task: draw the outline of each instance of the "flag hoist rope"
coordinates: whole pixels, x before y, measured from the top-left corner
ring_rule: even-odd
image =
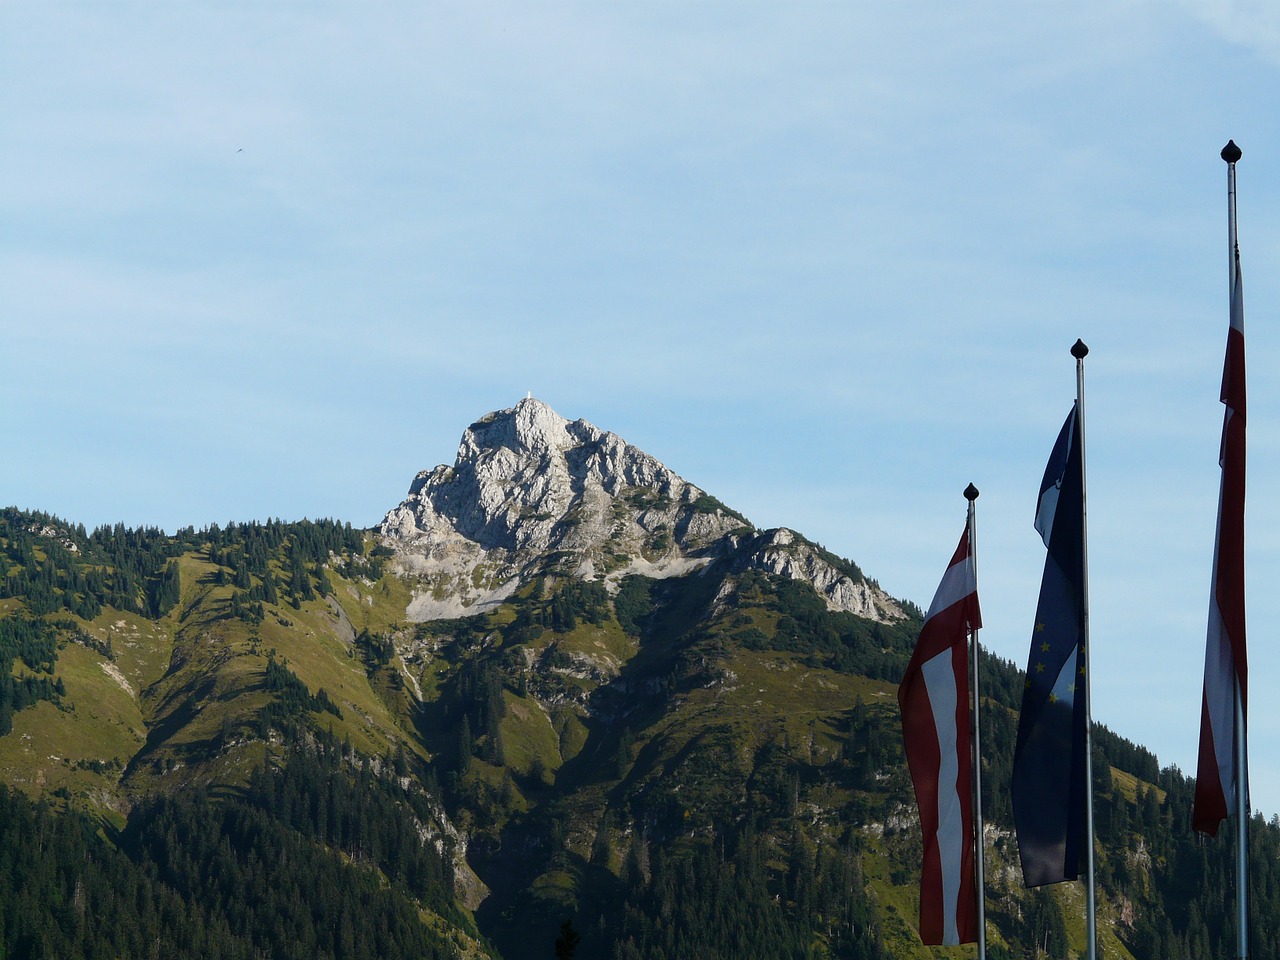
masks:
[[[979,638],[977,629],[970,630],[972,717],[972,753],[976,888],[978,958],[982,960],[986,959],[985,914],[985,860],[982,804],[980,691],[979,676]],[[978,490],[971,482],[963,493],[968,502],[967,519],[970,559],[974,573],[974,590],[977,590],[976,501],[979,495]]]
[[[1087,541],[1087,502],[1084,385],[1084,359],[1090,351],[1079,338],[1070,350],[1076,361],[1078,441],[1080,451],[1082,523],[1082,577],[1081,618],[1083,635],[1085,758],[1086,852],[1087,956],[1089,960],[1096,960],[1097,938],[1097,916],[1095,886],[1095,868],[1093,794],[1091,691],[1088,554]]]

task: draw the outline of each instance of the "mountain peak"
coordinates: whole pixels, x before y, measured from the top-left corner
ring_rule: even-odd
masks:
[[[471,425],[464,433],[458,452],[458,460],[475,458],[485,451],[503,448],[534,453],[564,450],[574,445],[574,441],[568,430],[570,422],[544,402],[535,398],[530,394],[513,408],[492,412]]]
[[[520,583],[546,572],[617,579],[631,571],[657,577],[683,574],[710,561],[704,550],[730,531],[750,525],[648,454],[583,419],[569,421],[531,394],[512,408],[492,412],[473,423],[463,434],[454,464],[418,473],[404,502],[387,514],[378,530],[394,548],[402,570],[424,584],[409,612],[415,620],[454,616],[490,608],[511,595]]]

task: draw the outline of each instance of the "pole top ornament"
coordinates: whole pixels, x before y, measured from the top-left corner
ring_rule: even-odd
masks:
[[[1223,160],[1230,164],[1235,163],[1240,160],[1242,153],[1241,149],[1235,144],[1234,140],[1230,140],[1227,145],[1223,148],[1220,154]]]

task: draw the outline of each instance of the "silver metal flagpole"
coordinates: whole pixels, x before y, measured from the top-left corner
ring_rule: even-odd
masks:
[[[971,690],[973,705],[973,758],[974,808],[978,957],[982,960],[986,959],[985,912],[985,871],[984,826],[982,811],[981,742],[979,663],[979,643],[978,630],[971,630]],[[970,551],[976,590],[977,558],[976,529],[976,500],[980,494],[978,490],[971,482],[963,492],[968,504],[967,520]]]
[[[1237,956],[1243,960],[1248,958],[1248,870],[1247,847],[1249,816],[1247,734],[1242,692],[1237,671],[1234,684],[1236,787],[1237,851]],[[1236,162],[1242,157],[1242,152],[1232,139],[1219,154],[1228,166],[1229,295],[1234,302],[1238,280],[1239,260],[1236,208]]]
[[[1087,502],[1084,385],[1084,359],[1090,351],[1079,338],[1070,350],[1076,362],[1078,429],[1081,455],[1082,548],[1083,584],[1082,610],[1084,678],[1086,811],[1087,855],[1087,914],[1088,960],[1096,960],[1097,932],[1097,917],[1095,887],[1095,869],[1093,793],[1092,741],[1090,647],[1087,529]]]

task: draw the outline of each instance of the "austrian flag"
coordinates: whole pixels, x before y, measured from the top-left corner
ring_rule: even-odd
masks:
[[[898,693],[902,718],[904,743],[920,814],[924,859],[921,879],[920,934],[923,944],[952,945],[977,941],[977,920],[970,731],[968,649],[969,633],[981,626],[969,526],[965,532],[937,590]]]
[[[1245,717],[1247,702],[1247,667],[1244,584],[1245,442],[1246,407],[1244,322],[1238,249],[1233,251],[1230,300],[1230,318],[1221,393],[1225,408],[1220,451],[1221,476],[1218,521],[1214,552],[1201,715],[1201,730],[1192,826],[1198,831],[1215,836],[1221,821],[1234,814],[1241,798],[1248,799],[1247,770],[1241,759],[1245,730],[1237,722]]]

